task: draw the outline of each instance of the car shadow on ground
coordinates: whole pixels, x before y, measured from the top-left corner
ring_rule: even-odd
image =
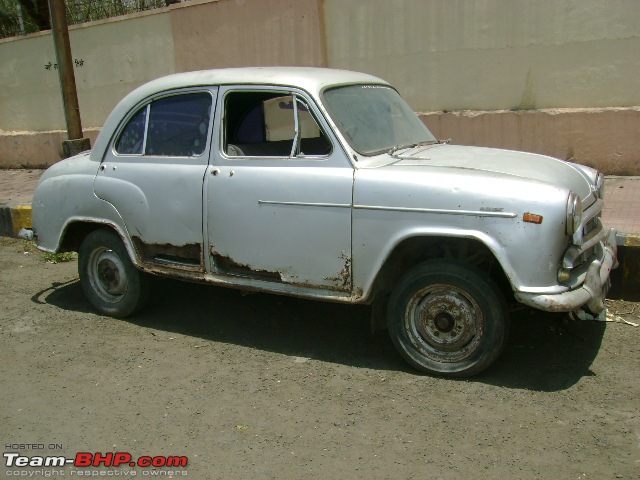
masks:
[[[197,337],[210,341],[239,345],[287,355],[363,368],[402,371],[420,376],[400,358],[386,332],[370,335],[370,307],[326,303],[266,294],[243,295],[240,291],[197,284],[154,278],[152,300],[144,311],[124,321],[140,326]],[[567,389],[584,377],[596,375],[589,369],[599,350],[606,327],[604,322],[587,321],[577,322],[569,321],[566,315],[551,315],[525,309],[512,313],[510,339],[502,355],[492,367],[482,374],[469,380],[502,387],[540,391],[555,391]],[[79,281],[56,284],[32,297],[33,302],[50,304],[66,310],[94,314],[94,310],[83,295]]]

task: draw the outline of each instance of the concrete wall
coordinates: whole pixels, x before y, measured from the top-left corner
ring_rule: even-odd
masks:
[[[317,0],[299,0],[292,4],[289,0],[223,0],[181,4],[168,8],[70,27],[70,35],[82,121],[84,127],[100,127],[116,103],[134,88],[152,79],[175,72],[201,69],[256,65],[295,65],[318,66],[325,64],[322,34],[321,9]],[[0,131],[45,131],[66,129],[52,37],[47,32],[0,41]]]
[[[83,126],[95,134],[116,102],[135,87],[151,79],[178,71],[252,65],[289,65],[324,66],[357,70],[381,76],[394,84],[417,112],[438,112],[423,115],[424,120],[436,134],[459,143],[520,149],[573,159],[612,174],[640,174],[639,118],[640,90],[637,86],[640,70],[640,0],[421,0],[193,0],[170,7],[71,27],[70,33]],[[47,165],[61,159],[57,139],[65,138],[65,125],[52,37],[48,32],[0,41],[0,166]],[[458,112],[471,109],[485,112]]]
[[[332,67],[358,70],[380,76],[392,82],[417,111],[454,110],[479,110],[637,106],[640,102],[638,79],[640,71],[640,7],[638,0],[423,0],[325,0],[326,35],[328,63]]]
[[[451,139],[451,143],[501,148],[538,153],[590,166],[611,175],[640,175],[640,107],[593,109],[559,109],[520,111],[486,111],[434,112],[420,114],[421,119],[439,139]]]
[[[55,130],[38,132],[33,131],[21,132],[0,132],[0,167],[11,168],[31,167],[40,168],[49,166],[63,158],[62,142],[67,139],[67,130]],[[99,128],[84,128],[84,135],[93,144],[100,130]]]
[[[147,80],[175,72],[173,42],[169,12],[163,9],[150,14],[140,14],[122,17],[115,21],[111,20],[78,25],[70,28],[70,39],[75,66],[75,74],[83,127],[100,127],[113,107],[126,94]],[[0,131],[45,131],[66,129],[52,35],[48,32],[0,41]]]
[[[250,66],[295,65],[300,66],[325,66],[325,57],[321,16],[323,12],[318,0],[231,0],[184,4],[172,10],[171,14],[177,72],[215,68]]]

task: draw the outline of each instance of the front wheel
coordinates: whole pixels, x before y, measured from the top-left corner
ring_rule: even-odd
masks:
[[[83,291],[90,302],[100,313],[117,318],[124,318],[143,308],[149,297],[149,279],[133,265],[122,241],[114,232],[104,229],[100,229],[92,232],[85,238],[79,250],[78,261],[79,274]]]
[[[389,332],[397,349],[407,362],[417,369],[427,373],[455,377],[471,376],[485,369],[495,361],[503,349],[507,339],[509,319],[505,301],[501,293],[488,275],[475,267],[449,260],[432,260],[417,265],[402,277],[391,296],[387,312]]]

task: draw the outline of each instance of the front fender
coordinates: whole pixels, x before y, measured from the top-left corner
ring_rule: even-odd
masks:
[[[385,240],[385,243],[377,248],[368,249],[367,244],[372,242],[359,242],[354,249],[354,285],[357,291],[363,291],[363,301],[370,301],[375,282],[382,269],[385,262],[400,245],[410,239],[469,239],[480,243],[488,249],[500,265],[511,285],[518,283],[517,272],[502,248],[499,241],[481,230],[465,230],[450,228],[432,228],[421,226],[417,226],[396,232]]]

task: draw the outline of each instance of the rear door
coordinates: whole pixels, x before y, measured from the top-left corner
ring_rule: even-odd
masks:
[[[203,180],[207,167],[211,141],[211,126],[218,88],[201,88],[165,92],[149,99],[137,106],[123,122],[104,158],[94,184],[95,194],[113,205],[122,217],[134,245],[143,262],[173,268],[200,271],[204,272],[203,240]]]

